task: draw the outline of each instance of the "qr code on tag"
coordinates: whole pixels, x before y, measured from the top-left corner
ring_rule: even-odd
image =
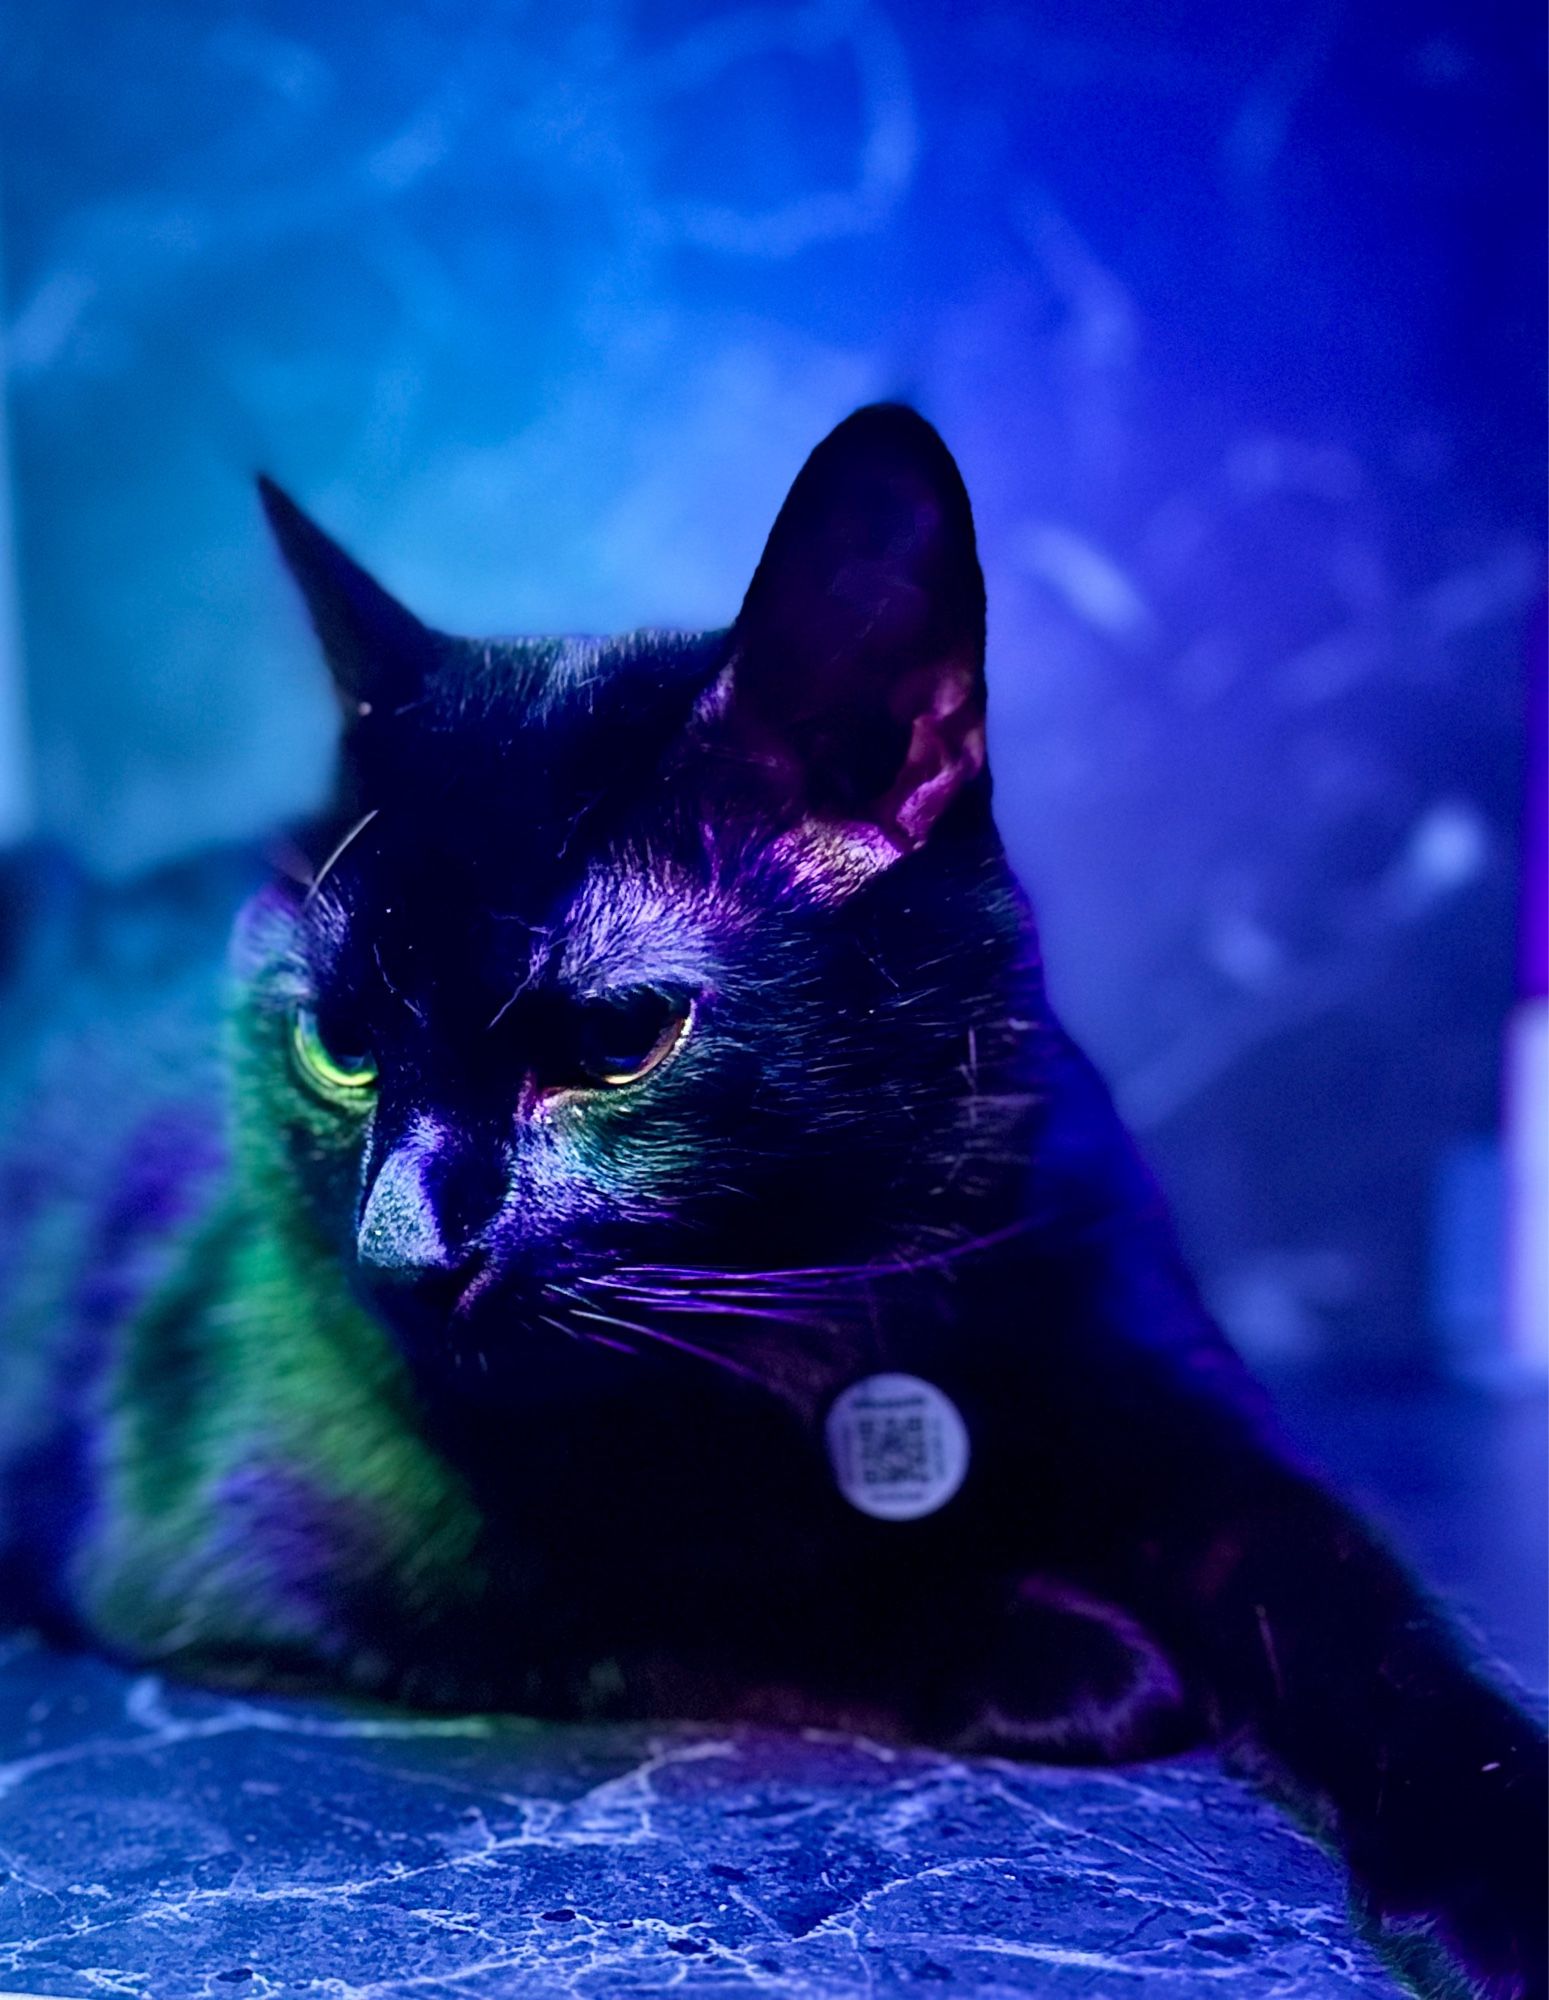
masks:
[[[825,1420],[825,1443],[840,1493],[854,1508],[879,1520],[914,1521],[944,1506],[960,1488],[968,1469],[971,1442],[961,1415],[947,1394],[929,1381],[901,1373],[882,1373],[856,1382],[837,1397]]]
[[[916,1413],[893,1415],[862,1415],[857,1426],[860,1481],[867,1486],[883,1486],[927,1480],[930,1476],[924,1415]]]

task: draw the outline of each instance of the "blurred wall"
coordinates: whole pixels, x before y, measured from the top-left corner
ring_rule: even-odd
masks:
[[[1005,830],[1042,907],[1056,998],[1108,1069],[1173,1193],[1213,1298],[1254,1355],[1404,1365],[1423,1350],[1431,1190],[1450,1147],[1494,1125],[1500,1020],[1509,1002],[1523,643],[1542,563],[1542,32],[1535,8],[1486,0],[951,6],[904,0],[538,6],[446,0],[211,5],[59,0],[12,14],[3,73],[11,430],[38,821],[116,871],[206,837],[246,834],[310,799],[323,773],[329,713],[309,646],[259,527],[248,474],[270,468],[429,619],[472,631],[725,622],[805,450],[854,403],[888,393],[916,399],[947,433],[975,494],[991,596],[993,743]]]
[[[25,683],[17,605],[11,510],[11,485],[6,410],[4,353],[0,350],[0,846],[26,838],[33,825],[29,742],[25,708]],[[4,298],[3,265],[0,261],[0,301]]]

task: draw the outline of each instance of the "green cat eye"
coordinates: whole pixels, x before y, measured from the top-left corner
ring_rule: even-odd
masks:
[[[322,1094],[337,1099],[361,1098],[377,1081],[377,1065],[369,1053],[343,1054],[332,1048],[322,1034],[315,1011],[301,1007],[295,1013],[292,1026],[291,1047],[296,1066],[304,1081]]]
[[[664,1063],[679,1047],[693,1023],[693,1002],[645,986],[585,1001],[578,1007],[575,1024],[575,1049],[578,1067],[588,1084],[619,1088],[639,1081]]]

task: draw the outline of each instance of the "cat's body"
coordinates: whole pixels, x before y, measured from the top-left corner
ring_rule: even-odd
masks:
[[[86,1059],[64,1031],[10,1115],[35,1128],[47,1102],[112,1101],[100,1194],[17,1181],[4,1424],[9,1571],[38,1614],[117,1653],[207,1677],[343,1683],[440,1703],[495,1703],[548,1714],[673,1713],[845,1721],[965,1745],[1058,1756],[1145,1755],[1210,1730],[1342,1847],[1387,1942],[1433,1985],[1464,1967],[1481,1993],[1543,1992],[1543,1739],[1471,1666],[1459,1641],[1364,1529],[1297,1464],[1183,1270],[1164,1209],[1095,1076],[1048,1010],[1031,918],[994,831],[983,768],[983,601],[966,500],[940,441],[910,413],[881,408],[842,425],[797,481],[735,628],[698,638],[476,646],[425,632],[273,493],[269,507],[328,651],[349,722],[337,808],[304,838],[307,866],[260,889],[238,923],[228,1061],[235,1114],[224,1124],[197,1071],[139,1110],[101,1079],[148,1073],[135,1050]],[[962,1489],[916,1520],[872,1519],[841,1495],[825,1444],[824,1416],[849,1384],[899,1372],[935,1385],[965,1421],[972,1454]],[[188,993],[147,1008],[144,1041],[211,1047],[214,989],[190,934]]]

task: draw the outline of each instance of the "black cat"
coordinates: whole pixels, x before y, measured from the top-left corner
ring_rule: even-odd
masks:
[[[801,471],[730,632],[482,644],[426,630],[270,486],[263,497],[327,652],[346,716],[337,801],[239,918],[228,1039],[231,1117],[224,1141],[202,1080],[202,996],[122,1007],[106,1049],[86,1020],[27,1104],[73,1102],[115,1135],[103,1176],[31,1201],[17,1253],[6,1409],[11,1571],[54,1622],[132,1659],[269,1685],[335,1678],[423,1702],[504,1704],[546,1714],[738,1714],[843,1722],[1037,1758],[1138,1758],[1208,1733],[1347,1857],[1361,1908],[1392,1959],[1429,1993],[1545,1994],[1545,1744],[1375,1538],[1299,1465],[1183,1270],[1165,1210],[1094,1072],[1050,1013],[1031,915],[994,830],[985,753],[984,595],[966,492],[940,438],[910,410],[878,405],[841,424]],[[153,1106],[115,1115],[115,1086],[153,1045],[165,1060]]]

